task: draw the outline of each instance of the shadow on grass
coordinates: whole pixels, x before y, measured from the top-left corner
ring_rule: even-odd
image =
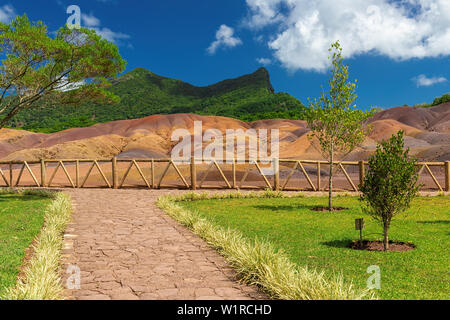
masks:
[[[12,200],[29,201],[33,201],[45,199],[47,197],[35,195],[22,195],[24,196],[18,195],[13,195],[9,194],[1,195],[0,193],[0,202],[8,202]]]
[[[351,239],[346,239],[342,240],[335,240],[324,242],[321,244],[331,247],[338,248],[342,248],[351,249],[349,248],[350,244],[354,241]]]
[[[335,210],[331,212],[327,210],[317,210],[317,208],[329,208],[326,206],[310,205],[306,205],[300,204],[298,205],[258,205],[252,206],[252,208],[260,210],[273,211],[283,211],[292,212],[301,210],[305,210],[318,214],[326,214],[328,213],[335,214],[348,212],[349,208],[342,208],[339,210]]]
[[[251,207],[261,210],[276,211],[280,211],[280,210],[284,211],[288,211],[307,210],[311,210],[317,207],[316,205],[267,205],[256,205]]]
[[[450,224],[450,220],[437,220],[433,221],[419,221],[416,223],[425,224],[443,224],[445,225]]]

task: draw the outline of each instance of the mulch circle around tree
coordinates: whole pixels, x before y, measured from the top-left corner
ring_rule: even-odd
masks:
[[[384,251],[384,243],[381,241],[371,241],[365,240],[361,243],[360,241],[354,241],[348,246],[352,249],[358,250],[377,251]],[[388,251],[398,252],[402,252],[414,250],[416,247],[414,244],[410,243],[400,242],[396,242],[390,241],[389,244],[389,249]]]
[[[329,209],[329,207],[314,207],[316,208],[312,208],[311,210],[319,212],[330,212]],[[337,211],[347,210],[347,208],[339,207],[332,207],[332,212]]]

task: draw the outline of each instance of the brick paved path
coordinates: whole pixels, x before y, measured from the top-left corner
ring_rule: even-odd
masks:
[[[266,297],[253,287],[242,285],[238,283],[234,272],[217,252],[207,246],[205,242],[169,217],[155,205],[156,197],[170,193],[179,193],[179,191],[115,190],[66,190],[71,196],[74,208],[73,221],[68,227],[65,237],[62,272],[64,286],[69,275],[65,273],[69,264],[81,268],[81,290],[65,290],[64,294],[69,299],[143,299],[147,300],[162,299],[231,299],[265,299]]]

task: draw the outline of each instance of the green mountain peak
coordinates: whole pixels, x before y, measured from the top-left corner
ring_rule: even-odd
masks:
[[[83,127],[110,121],[140,118],[151,115],[158,114],[191,113],[210,115],[225,116],[247,121],[275,118],[301,118],[305,108],[300,101],[286,93],[275,93],[271,83],[268,69],[260,68],[254,72],[237,78],[224,80],[208,86],[196,86],[183,81],[158,75],[144,68],[139,67],[120,76],[112,82],[111,91],[120,97],[120,103],[115,105],[103,105],[89,104],[77,106],[57,106],[49,108],[27,110],[16,117],[11,127],[44,132],[53,132],[75,127]]]

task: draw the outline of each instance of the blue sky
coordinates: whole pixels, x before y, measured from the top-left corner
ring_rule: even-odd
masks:
[[[320,95],[321,85],[326,85],[328,78],[327,68],[328,64],[326,48],[336,39],[341,41],[352,78],[358,78],[358,105],[362,107],[374,106],[391,107],[407,104],[412,105],[424,102],[430,102],[436,97],[450,91],[450,0],[327,0],[308,1],[304,0],[170,0],[161,1],[123,0],[44,0],[32,2],[28,0],[0,1],[0,21],[5,21],[12,16],[27,13],[32,20],[43,20],[53,32],[65,23],[68,17],[66,10],[69,5],[78,5],[83,15],[82,25],[94,28],[118,45],[122,56],[128,61],[127,72],[136,67],[144,67],[158,74],[183,80],[196,85],[208,85],[224,79],[251,73],[263,65],[270,71],[272,84],[277,92],[287,92],[306,103],[308,97],[314,98]]]

